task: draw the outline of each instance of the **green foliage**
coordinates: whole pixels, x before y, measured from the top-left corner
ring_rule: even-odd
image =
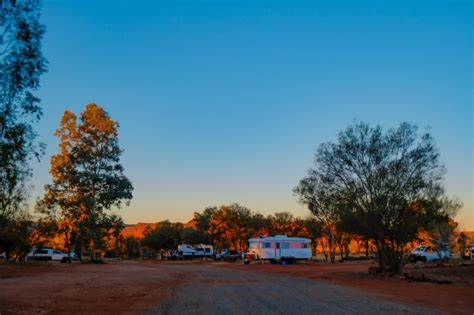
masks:
[[[107,247],[107,239],[110,233],[118,240],[119,231],[123,228],[123,222],[115,215],[109,216],[108,212],[112,207],[120,208],[124,202],[128,204],[132,197],[132,184],[125,175],[120,160],[121,151],[118,144],[118,126],[101,107],[94,104],[88,104],[81,115],[79,123],[75,114],[65,110],[60,127],[54,134],[60,138],[59,152],[51,157],[51,171],[53,183],[45,186],[45,195],[37,204],[37,211],[66,225],[71,233],[76,239],[77,243],[84,247],[95,260],[96,248],[103,249]]]
[[[214,207],[207,208],[201,213],[195,212],[193,221],[195,229],[208,236],[212,245],[217,250],[224,248],[229,248],[245,251],[248,245],[247,242],[249,238],[265,235],[287,234],[289,236],[308,235],[305,225],[305,221],[295,217],[291,214],[287,212],[276,213],[275,215],[266,217],[259,213],[252,212],[251,210],[238,204],[233,204],[229,205],[224,205],[218,208]]]
[[[301,181],[294,191],[299,197],[300,201],[307,205],[310,211],[323,222],[330,222],[337,229],[364,236],[374,241],[377,250],[379,263],[388,266],[394,271],[399,271],[406,244],[416,239],[420,228],[428,229],[431,221],[446,218],[449,214],[441,201],[444,197],[442,185],[444,169],[439,160],[439,154],[431,134],[427,132],[419,136],[416,126],[404,122],[396,129],[391,129],[384,133],[380,126],[372,127],[363,123],[358,123],[339,133],[337,142],[324,143],[318,148],[315,158],[315,165]]]
[[[210,242],[208,235],[201,231],[194,228],[191,228],[187,227],[189,228],[184,228],[181,233],[181,238],[183,243],[186,244],[192,245],[201,244],[206,244]]]
[[[23,204],[27,195],[26,181],[31,175],[29,160],[34,157],[39,158],[43,152],[43,145],[35,141],[37,135],[32,125],[40,119],[41,113],[40,101],[33,93],[39,86],[39,78],[46,70],[46,61],[41,52],[41,42],[44,32],[44,26],[39,23],[39,16],[40,6],[39,1],[31,0],[6,0],[0,2],[0,246],[7,250],[6,246],[22,247],[28,240],[19,238],[18,222],[28,222],[22,220]],[[12,245],[13,240],[20,243]],[[14,239],[5,239],[13,235]],[[20,228],[21,232],[29,230]]]
[[[273,215],[274,216],[270,216],[266,219],[269,223],[267,227],[269,234],[274,235],[286,235],[293,236],[300,235],[303,231],[304,226],[304,222],[299,218],[295,218],[294,215],[288,212],[280,212]]]
[[[216,247],[218,240],[219,236],[215,230],[211,229],[211,223],[213,215],[218,211],[217,207],[207,207],[202,213],[196,212],[194,213],[193,220],[196,229],[208,237],[210,244]]]
[[[4,251],[7,260],[13,259],[19,261],[23,261],[31,248],[31,233],[33,226],[32,218],[25,212],[20,213],[14,219],[0,218],[0,252]]]
[[[157,251],[163,251],[172,249],[176,249],[182,242],[181,234],[183,230],[183,225],[180,223],[172,223],[166,220],[158,223],[156,227],[147,231],[142,241],[142,245],[150,249]]]
[[[141,243],[140,239],[133,237],[128,237],[123,240],[123,242],[125,249],[125,257],[129,259],[135,259],[140,258],[142,253],[141,248]]]

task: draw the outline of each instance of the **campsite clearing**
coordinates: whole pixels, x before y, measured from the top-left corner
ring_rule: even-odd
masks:
[[[144,261],[118,261],[104,265],[47,263],[19,265],[0,264],[0,310],[0,314],[53,313],[172,313],[250,313],[321,313],[325,312],[350,313],[401,313],[424,313],[435,310],[442,312],[471,314],[474,309],[474,288],[467,284],[440,284],[412,282],[395,278],[377,278],[367,274],[368,263],[351,263],[335,264],[313,263],[297,265],[245,265],[238,263],[200,261],[178,262]],[[462,271],[467,274],[473,270],[471,265]]]

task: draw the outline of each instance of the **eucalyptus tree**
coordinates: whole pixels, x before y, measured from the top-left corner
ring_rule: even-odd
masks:
[[[218,235],[211,225],[212,218],[217,211],[218,211],[218,207],[208,207],[201,212],[195,212],[192,220],[195,228],[203,234],[207,236],[211,245],[215,248],[218,248],[220,244],[219,243]]]
[[[167,220],[156,223],[156,227],[147,231],[144,236],[141,242],[142,245],[153,250],[159,251],[162,258],[165,251],[175,249],[182,243],[183,223],[173,223]]]
[[[13,221],[24,216],[22,207],[27,195],[26,181],[31,175],[29,160],[35,157],[39,159],[43,152],[43,145],[36,141],[37,135],[33,128],[33,124],[39,120],[42,113],[40,105],[40,99],[32,93],[39,87],[40,77],[46,70],[47,62],[41,51],[41,43],[45,30],[44,26],[39,22],[40,10],[40,1],[34,0],[2,0],[0,4],[0,246],[4,247],[8,260],[9,247],[11,243],[8,239],[9,232],[8,228],[14,225]]]
[[[321,145],[316,152],[314,165],[295,191],[315,215],[325,209],[330,209],[338,219],[340,228],[372,239],[376,248],[379,263],[398,273],[402,265],[402,259],[408,243],[416,239],[420,229],[429,229],[433,221],[446,221],[453,213],[452,209],[447,209],[442,201],[445,196],[443,186],[445,169],[441,163],[439,151],[430,132],[419,133],[415,124],[403,123],[396,128],[385,131],[379,126],[372,127],[365,123],[357,123],[340,132],[336,142],[328,142]]]
[[[133,186],[129,180],[124,174],[124,169],[120,162],[120,156],[122,152],[118,144],[118,123],[113,121],[104,109],[94,104],[89,104],[81,114],[79,121],[74,113],[65,110],[60,126],[54,134],[60,139],[59,152],[51,157],[51,166],[52,184],[45,186],[45,195],[38,203],[39,211],[49,215],[59,211],[59,217],[69,223],[69,231],[74,231],[91,254],[95,260],[96,246],[102,242],[105,228],[106,232],[111,219],[107,217],[111,208],[120,208],[124,203],[128,204],[132,197]],[[113,217],[113,221],[118,222],[117,218]],[[119,228],[124,224],[118,224]]]

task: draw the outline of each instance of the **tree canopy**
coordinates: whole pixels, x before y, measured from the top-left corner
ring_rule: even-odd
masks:
[[[301,201],[308,206],[309,210],[324,221],[328,217],[342,229],[359,235],[363,235],[373,240],[377,249],[379,264],[388,266],[396,272],[400,269],[405,246],[409,242],[415,240],[420,229],[429,227],[433,220],[446,220],[452,212],[452,207],[448,212],[442,201],[444,197],[443,183],[444,167],[440,164],[439,153],[430,132],[419,134],[417,126],[404,122],[397,128],[384,132],[380,126],[372,127],[364,123],[356,123],[340,133],[336,142],[323,143],[318,149],[315,156],[315,166],[308,171],[308,176],[301,180],[295,191]]]
[[[105,229],[110,225],[111,220],[107,216],[107,211],[113,208],[120,208],[124,202],[128,204],[132,197],[133,186],[129,180],[124,174],[124,170],[120,162],[120,156],[122,152],[118,144],[118,124],[110,118],[104,109],[94,104],[89,104],[82,113],[79,122],[75,114],[65,110],[60,126],[54,134],[60,139],[59,152],[51,157],[51,172],[53,183],[45,186],[45,197],[38,202],[38,211],[51,216],[56,215],[61,221],[65,221],[79,240],[94,256],[96,246],[102,238]]]
[[[39,158],[43,152],[43,144],[35,142],[37,135],[33,128],[33,124],[39,120],[42,114],[39,98],[33,94],[40,84],[40,77],[46,70],[47,62],[41,51],[41,42],[46,28],[39,22],[40,10],[40,2],[36,0],[6,0],[0,2],[0,246],[4,247],[8,258],[9,251],[13,243],[8,238],[12,233],[8,228],[20,224],[17,220],[25,217],[23,204],[27,195],[26,181],[31,175],[29,160],[34,157]]]

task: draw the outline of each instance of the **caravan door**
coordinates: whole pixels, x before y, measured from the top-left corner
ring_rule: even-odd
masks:
[[[276,242],[275,245],[275,259],[280,259],[281,257],[281,246],[280,242]]]

